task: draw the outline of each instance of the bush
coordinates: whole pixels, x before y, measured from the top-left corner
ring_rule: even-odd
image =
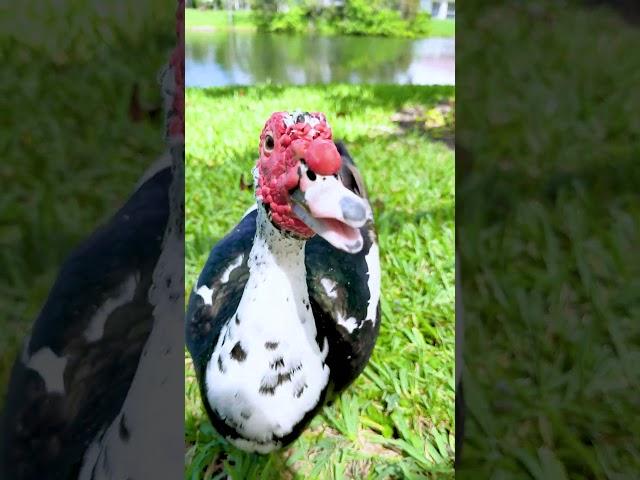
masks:
[[[221,2],[214,0],[191,0],[191,7],[196,9],[205,10],[216,9],[221,7]]]
[[[277,7],[277,2],[274,0],[254,0],[252,4],[252,13],[254,22],[259,29],[269,31],[271,22],[273,21],[278,12]]]
[[[365,0],[350,0],[347,1],[340,20],[338,23],[341,33],[356,35],[404,36],[413,36],[409,23],[402,19],[400,11],[388,9]]]
[[[426,35],[430,33],[431,29],[431,15],[426,12],[419,12],[415,17],[410,23],[410,29],[414,34],[419,35]]]
[[[267,29],[272,32],[277,32],[304,33],[308,28],[308,24],[307,11],[301,7],[297,6],[292,8],[288,11],[283,13],[277,13],[272,18]]]
[[[263,1],[254,3],[254,20],[259,29],[272,32],[280,32],[301,33],[311,30],[326,34],[367,35],[374,35],[394,37],[414,37],[426,34],[430,29],[430,15],[423,12],[419,13],[409,20],[403,19],[400,11],[388,8],[388,3],[379,1],[375,2],[364,0],[347,0],[343,7],[320,7],[314,2],[306,2],[293,6],[286,12],[278,12],[276,1]]]

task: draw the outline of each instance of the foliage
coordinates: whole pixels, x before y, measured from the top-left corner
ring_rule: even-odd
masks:
[[[188,295],[213,244],[232,228],[254,199],[252,191],[239,188],[241,178],[250,183],[260,131],[270,112],[296,108],[325,111],[337,138],[345,140],[367,183],[378,229],[382,264],[382,321],[380,337],[371,361],[361,376],[333,406],[324,408],[301,438],[284,452],[263,456],[245,454],[229,446],[214,431],[203,410],[190,358],[186,355],[186,407],[187,479],[237,478],[265,480],[287,478],[333,479],[453,478],[454,324],[454,153],[441,143],[432,141],[416,130],[402,134],[389,117],[404,106],[422,106],[425,110],[454,96],[454,87],[429,87],[325,85],[305,87],[261,87],[187,90],[186,197],[186,291]]]
[[[398,35],[403,36],[411,33],[408,27],[408,23],[403,20],[399,11],[381,8],[377,8],[375,3],[364,0],[347,0],[344,10],[344,13],[338,21],[339,30],[347,34],[362,34],[388,36]]]
[[[5,200],[0,207],[0,268],[5,275],[0,298],[0,405],[4,400],[4,388],[19,345],[31,326],[44,302],[61,263],[73,247],[83,240],[127,198],[141,174],[163,149],[163,129],[161,116],[152,120],[134,121],[127,114],[134,85],[138,86],[142,104],[161,106],[157,76],[175,42],[175,11],[159,0],[145,0],[124,5],[96,4],[94,9],[76,7],[77,2],[17,2],[6,10],[0,21],[3,38],[1,54],[4,66],[1,103],[5,125],[0,134],[0,144],[3,156],[0,172]]]
[[[457,140],[473,152],[472,165],[457,190],[460,247],[459,258],[464,292],[474,292],[465,298],[465,393],[469,408],[460,478],[573,478],[577,479],[636,478],[640,463],[636,434],[640,429],[636,386],[640,383],[639,265],[636,248],[640,243],[640,170],[638,166],[640,131],[640,91],[636,88],[640,62],[639,56],[629,55],[629,46],[640,44],[640,32],[606,10],[569,9],[555,1],[505,2],[492,6],[476,1],[474,11],[461,17],[466,37],[456,52],[458,63],[465,66],[465,74],[457,79],[459,112],[465,123],[458,122]]]
[[[250,11],[242,10],[236,11],[187,9],[185,22],[188,29],[215,29],[219,30],[231,28],[250,29],[258,28],[264,31],[291,33],[313,32],[329,35],[343,34],[358,35],[379,35],[410,38],[431,36],[452,37],[455,32],[455,20],[433,20],[427,12],[417,12],[415,16],[409,19],[399,18],[399,11],[388,8],[371,8],[363,0],[364,9],[356,8],[351,11],[360,16],[354,22],[345,16],[345,8],[329,7],[320,7],[315,3],[306,2],[293,6],[290,10],[279,12],[274,8],[260,8]]]
[[[222,0],[191,0],[185,4],[186,8],[195,8],[203,10],[208,9],[222,9],[224,6]]]
[[[252,13],[255,24],[261,29],[268,30],[272,20],[273,20],[278,13],[278,8],[279,0],[254,0],[252,4]]]
[[[428,35],[430,32],[434,37],[439,35],[433,35],[434,32],[431,32],[432,26],[439,25],[443,23],[442,21],[431,21],[431,15],[425,12],[418,12],[409,23],[410,25],[410,29],[417,35]],[[455,26],[454,22],[450,21],[449,24]],[[444,31],[441,26],[439,31]],[[450,35],[444,35],[447,36],[452,36]]]
[[[270,21],[268,25],[268,31],[276,33],[301,33],[306,31],[307,27],[307,11],[303,8],[299,6],[294,6],[285,13],[276,13]]]
[[[404,19],[411,20],[415,19],[419,12],[420,6],[420,0],[398,0],[399,5],[398,5]]]
[[[426,36],[429,32],[431,22],[429,13],[424,12],[417,13],[417,7],[410,2],[405,2],[393,9],[387,1],[353,0],[346,0],[343,7],[324,7],[313,1],[296,3],[285,9],[278,9],[279,2],[270,0],[254,2],[254,15],[256,26],[265,31],[298,33],[311,30],[327,34],[372,35],[412,38],[418,36]]]

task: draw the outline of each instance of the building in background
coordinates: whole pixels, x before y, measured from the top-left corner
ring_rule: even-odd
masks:
[[[422,10],[429,12],[433,18],[440,19],[455,19],[455,0],[444,0],[440,1],[426,0],[421,0],[421,6]]]

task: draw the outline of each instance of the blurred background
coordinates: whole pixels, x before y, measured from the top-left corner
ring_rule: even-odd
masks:
[[[118,209],[130,194],[142,173],[164,150],[162,107],[158,75],[175,43],[175,3],[165,0],[144,0],[127,4],[104,5],[100,2],[20,2],[3,11],[0,21],[0,54],[3,59],[0,104],[2,115],[0,134],[2,201],[0,207],[0,411],[4,402],[6,381],[23,338],[27,335],[47,296],[62,262],[77,245]]]
[[[453,85],[455,81],[455,1],[399,0],[192,0],[187,3],[186,22],[186,85],[201,87],[264,83],[304,84],[341,82],[352,83],[439,84]]]
[[[629,54],[629,47],[640,43],[640,3],[633,0],[540,0],[527,2],[468,0],[458,12],[458,116],[456,126],[456,232],[464,314],[464,393],[467,406],[463,452],[456,479],[633,479],[640,470],[638,364],[640,357],[640,263],[636,252],[640,239],[640,117],[640,56]]]

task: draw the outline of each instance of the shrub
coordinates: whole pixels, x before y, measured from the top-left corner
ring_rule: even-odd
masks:
[[[431,15],[426,12],[419,12],[415,17],[410,23],[410,30],[416,35],[426,35],[430,32],[431,28]]]
[[[280,32],[301,33],[312,29],[324,34],[373,35],[396,37],[414,37],[427,34],[430,29],[430,15],[424,11],[405,19],[400,11],[390,8],[391,2],[380,0],[375,1],[363,0],[347,0],[343,6],[337,7],[322,7],[317,3],[309,0],[298,3],[285,12],[278,12],[278,3],[273,0],[256,0],[254,4],[253,19],[259,29],[272,32]]]
[[[363,0],[348,0],[343,11],[343,18],[339,23],[341,32],[346,34],[365,35],[400,36],[411,36],[408,27],[408,23],[403,20],[399,11],[393,10],[386,8],[380,8],[374,3]]]
[[[271,20],[267,29],[272,32],[281,32],[302,33],[308,30],[308,24],[307,13],[303,7],[295,6],[288,11],[283,13],[276,13]]]

